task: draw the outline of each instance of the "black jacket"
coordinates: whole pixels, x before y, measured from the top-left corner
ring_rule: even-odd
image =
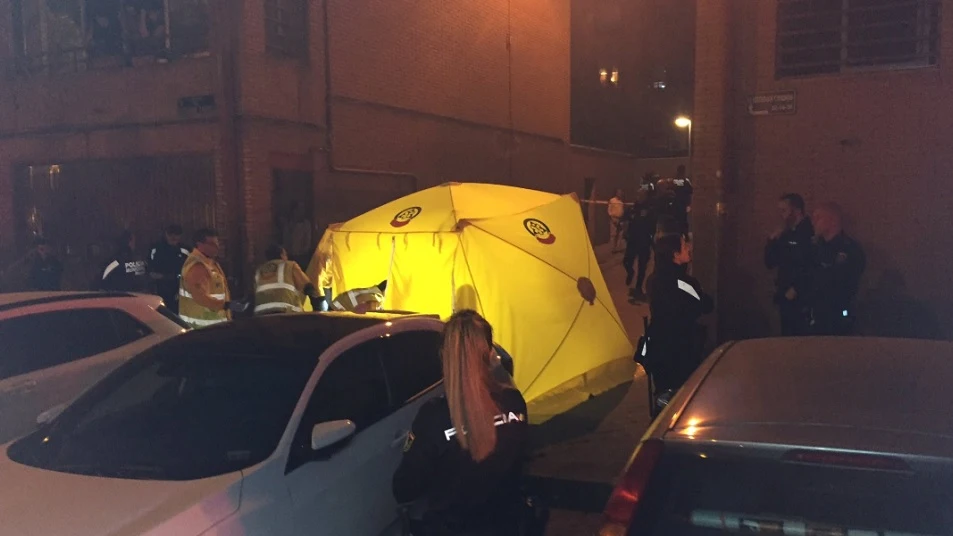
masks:
[[[814,233],[813,225],[808,218],[804,218],[796,227],[787,229],[776,239],[767,241],[764,252],[764,264],[769,269],[777,268],[775,301],[780,302],[788,290],[793,287],[801,299],[806,297],[810,290],[813,265],[813,256],[814,246],[812,241]]]
[[[648,200],[638,203],[627,212],[626,219],[628,223],[626,230],[626,242],[636,247],[648,247],[653,242],[657,223],[657,216],[655,207],[652,200]]]
[[[59,260],[52,256],[44,259],[36,255],[29,269],[29,279],[28,284],[31,290],[46,291],[57,291],[61,290],[61,282],[63,270],[63,265]]]
[[[132,250],[127,247],[119,250],[114,258],[105,265],[100,284],[100,290],[127,292],[139,292],[147,290],[146,263],[137,257]]]
[[[647,352],[647,368],[661,388],[677,388],[683,383],[699,364],[703,356],[705,337],[704,328],[697,323],[700,317],[713,311],[714,305],[712,298],[703,291],[697,279],[688,276],[684,267],[670,264],[657,266],[650,293],[650,309],[651,319]]]
[[[420,410],[413,424],[402,461],[393,478],[393,492],[398,503],[405,504],[426,499],[429,523],[445,527],[470,528],[478,527],[485,522],[506,522],[504,513],[513,511],[519,498],[519,489],[523,458],[527,440],[528,426],[526,403],[518,390],[509,388],[493,396],[501,410],[496,419],[497,441],[496,450],[484,461],[477,463],[459,446],[451,420],[448,400],[443,397],[429,401]]]
[[[861,277],[866,267],[866,259],[864,251],[858,243],[842,232],[830,241],[818,240],[814,250],[813,281],[813,291],[811,295],[811,303],[816,319],[826,321],[833,318],[849,316],[852,303],[857,293]]]

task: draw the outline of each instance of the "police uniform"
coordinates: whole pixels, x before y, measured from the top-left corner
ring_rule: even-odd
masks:
[[[866,267],[866,257],[860,245],[843,232],[829,241],[819,240],[814,249],[813,290],[811,298],[811,333],[815,335],[847,335],[851,333],[853,325],[852,303],[857,293],[861,277]]]
[[[307,283],[307,277],[296,262],[276,259],[264,263],[255,273],[255,314],[266,314],[296,312],[301,312],[304,298],[304,288]]]
[[[413,536],[425,536],[467,534],[508,534],[507,529],[514,526],[519,507],[522,464],[528,437],[527,406],[520,392],[512,387],[492,395],[501,411],[495,418],[497,442],[494,452],[482,462],[476,462],[463,450],[455,436],[458,432],[452,424],[447,398],[442,397],[429,401],[420,408],[405,446],[403,459],[393,478],[393,492],[398,504],[426,501],[427,512],[412,530]]]
[[[146,290],[146,263],[136,256],[130,248],[126,247],[119,250],[115,258],[108,263],[103,271],[100,286],[100,290],[123,292],[140,292]]]
[[[699,282],[687,275],[685,267],[671,263],[666,266],[657,266],[651,291],[650,302],[651,323],[648,332],[648,342],[646,348],[646,369],[653,377],[657,390],[677,389],[684,383],[699,364],[704,354],[705,335],[703,326],[697,324],[700,317],[713,311],[714,307],[713,299],[703,291]]]
[[[197,249],[194,249],[187,258],[182,269],[180,280],[179,299],[179,317],[194,328],[200,328],[228,321],[231,317],[228,310],[212,310],[195,301],[190,290],[186,288],[186,276],[191,269],[198,265],[203,265],[209,274],[209,293],[210,297],[228,302],[230,298],[227,282],[224,272],[218,262],[206,256]]]
[[[807,331],[809,314],[807,298],[811,288],[810,283],[814,245],[812,241],[814,233],[813,225],[808,218],[804,218],[796,227],[785,229],[777,239],[769,240],[764,249],[764,264],[769,269],[777,269],[775,285],[774,303],[778,305],[783,336],[805,335]],[[787,292],[793,288],[797,295],[793,301],[786,297]]]
[[[155,280],[156,292],[163,300],[166,306],[177,313],[178,309],[179,279],[184,264],[190,253],[188,249],[180,244],[171,245],[165,239],[153,245],[150,252],[148,267],[150,273],[161,275],[163,277]]]
[[[647,199],[641,202],[637,203],[629,215],[629,220],[626,232],[626,247],[623,262],[624,267],[627,273],[626,285],[630,285],[636,274],[633,265],[638,259],[638,276],[635,287],[638,292],[642,291],[647,266],[651,253],[651,249],[657,224],[657,220],[652,199]]]

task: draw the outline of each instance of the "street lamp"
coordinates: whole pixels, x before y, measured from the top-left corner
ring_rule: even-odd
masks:
[[[674,122],[675,126],[681,129],[687,129],[688,135],[688,167],[689,171],[687,175],[691,176],[692,166],[692,121],[689,117],[683,116],[678,116]]]

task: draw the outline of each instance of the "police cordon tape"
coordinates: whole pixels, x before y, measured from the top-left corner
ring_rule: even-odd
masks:
[[[600,205],[608,205],[610,201],[588,200],[580,200],[580,203],[584,203]],[[623,202],[622,204],[625,206],[635,206],[637,203],[629,202]]]

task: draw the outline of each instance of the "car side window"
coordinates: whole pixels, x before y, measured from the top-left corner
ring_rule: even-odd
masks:
[[[129,338],[137,335],[128,332],[121,338],[118,331],[115,310],[104,308],[79,308],[20,316],[0,321],[0,346],[3,350],[0,360],[0,380],[62,365],[109,351],[128,343]]]
[[[295,437],[287,472],[309,461],[311,432],[315,424],[339,420],[351,420],[357,427],[358,433],[382,419],[390,413],[387,385],[379,354],[379,341],[375,340],[360,344],[344,352],[334,359],[321,376],[304,412]]]
[[[118,339],[117,342],[119,346],[130,344],[141,339],[153,334],[153,330],[123,310],[114,309],[111,311]]]
[[[390,337],[381,340],[382,357],[389,384],[393,404],[398,407],[442,381],[442,366],[440,357],[441,333],[434,331],[409,331],[394,334]]]

